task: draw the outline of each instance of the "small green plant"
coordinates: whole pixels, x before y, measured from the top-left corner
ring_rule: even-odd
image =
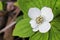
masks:
[[[23,19],[18,22],[17,23],[13,32],[14,37],[15,36],[19,36],[23,38],[29,37],[29,40],[60,40],[60,0],[18,0],[18,5],[22,11],[24,15],[23,14]],[[29,9],[35,7],[39,8],[40,10],[42,7],[46,7],[44,6],[51,8],[54,15],[54,19],[50,22],[51,24],[51,29],[46,33],[40,33],[39,31],[35,32],[33,32],[31,27],[30,23],[29,23],[31,19],[29,18],[28,13]]]

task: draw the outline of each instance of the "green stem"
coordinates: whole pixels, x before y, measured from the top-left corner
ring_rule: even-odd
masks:
[[[2,1],[3,9],[4,10],[6,10],[6,1]]]

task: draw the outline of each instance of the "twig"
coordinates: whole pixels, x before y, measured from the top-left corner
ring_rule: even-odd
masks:
[[[12,22],[3,29],[0,31],[0,33],[1,33],[5,31],[14,25],[16,22],[14,22],[16,21]]]
[[[11,25],[14,27],[11,27],[4,31],[4,40],[13,40],[13,38],[12,34],[13,30],[15,27],[15,25]],[[17,11],[15,13],[17,14],[12,16],[14,17],[12,18],[9,16],[6,26],[10,24],[12,22],[14,22],[19,14],[20,10],[19,8],[15,8],[17,9],[13,11]]]

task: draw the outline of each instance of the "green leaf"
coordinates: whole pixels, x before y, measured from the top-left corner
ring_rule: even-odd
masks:
[[[54,26],[53,28],[53,24],[52,27],[50,31],[49,38],[48,40],[60,40],[60,31],[58,31]]]
[[[60,15],[60,0],[57,0],[54,6],[53,10],[54,16],[56,16]]]
[[[52,22],[51,21],[51,25],[53,25],[53,27],[54,27],[58,30],[60,30],[60,16],[56,16]]]
[[[28,10],[33,7],[37,7],[37,8],[41,9],[41,8],[46,6],[52,8],[53,12],[55,16],[59,14],[56,12],[59,12],[60,10],[59,11],[60,7],[60,1],[58,0],[18,0],[18,4],[20,8],[23,12],[24,14],[24,18],[27,18],[28,16]],[[58,9],[56,9],[57,6]]]
[[[54,19],[51,23],[52,28],[51,29],[49,33],[49,40],[60,40],[60,16],[56,16],[56,18],[54,18]]]
[[[29,19],[24,19],[22,20],[17,23],[13,32],[13,36],[17,36],[25,38],[25,37],[29,37],[35,33],[33,32],[31,27],[29,23]]]
[[[49,37],[48,33],[43,34],[39,32],[38,32],[29,38],[31,39],[29,40],[48,40],[48,35]]]

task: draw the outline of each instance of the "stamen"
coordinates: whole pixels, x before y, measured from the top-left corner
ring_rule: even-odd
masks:
[[[43,18],[44,17],[40,16],[36,18],[36,22],[37,24],[41,24],[43,22]]]

